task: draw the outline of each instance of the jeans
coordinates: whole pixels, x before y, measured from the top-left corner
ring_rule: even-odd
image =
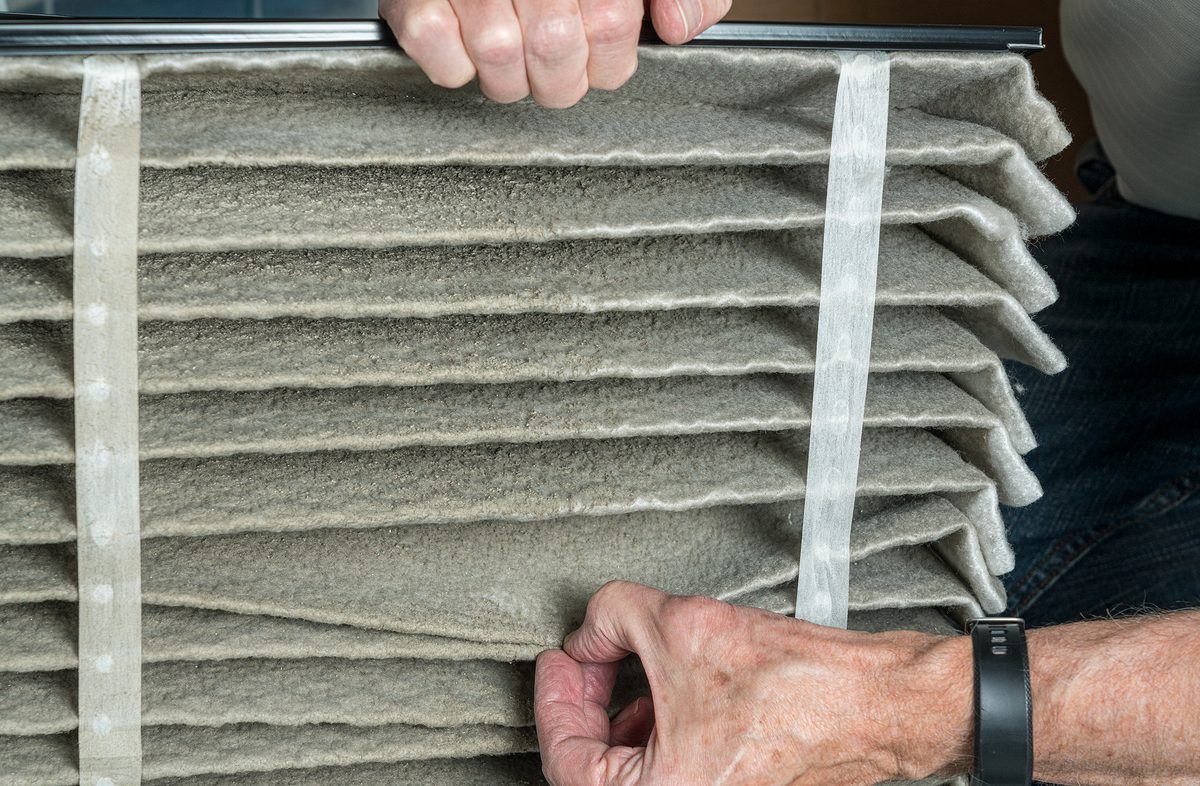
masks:
[[[1076,224],[1060,236],[1046,240],[1035,252],[1059,286],[1061,299],[1036,317],[1065,353],[1070,368],[1052,377],[1012,363],[1009,372],[1041,445],[1026,457],[1043,484],[1046,496],[1028,507],[1005,511],[1017,567],[1005,577],[1011,613],[1037,626],[1131,611],[1200,606],[1200,223],[1127,204],[1111,190],[1093,203],[1083,206]]]

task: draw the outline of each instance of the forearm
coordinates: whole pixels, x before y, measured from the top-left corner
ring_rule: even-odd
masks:
[[[1169,786],[1200,783],[1200,612],[1181,612],[1040,628],[1028,633],[1034,717],[1035,778],[1055,783],[1097,786]],[[899,700],[927,708],[919,730],[910,736],[909,771],[963,771],[970,758],[970,740],[972,732],[970,641],[964,638],[936,643],[917,656],[899,676],[916,684],[896,687]]]
[[[1200,613],[1194,611],[1072,624],[1032,631],[1029,640],[1034,706],[1035,776],[1052,782],[1129,786],[1137,784],[1196,784],[1200,779]]]

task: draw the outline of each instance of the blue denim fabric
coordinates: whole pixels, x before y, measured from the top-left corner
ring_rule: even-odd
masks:
[[[1082,208],[1078,222],[1063,235],[1046,241],[1035,253],[1060,287],[1061,300],[1038,315],[1038,321],[1063,350],[1071,366],[1054,377],[1012,364],[1009,370],[1040,444],[1027,458],[1045,487],[1045,498],[1027,507],[1005,511],[1018,567],[1005,578],[1011,612],[1036,626],[1125,611],[1200,605],[1200,223],[1133,206],[1112,193]]]

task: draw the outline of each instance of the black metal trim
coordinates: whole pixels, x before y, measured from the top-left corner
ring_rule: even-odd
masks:
[[[0,16],[0,55],[90,54],[104,52],[162,52],[370,48],[392,48],[398,46],[385,23],[377,20],[241,20],[91,19],[65,18],[60,21]],[[803,24],[747,22],[720,22],[699,35],[689,46],[893,50],[978,51],[1035,51],[1043,48],[1041,27],[1001,27]],[[643,43],[662,43],[648,27],[642,37]]]
[[[989,51],[1036,51],[1044,48],[1041,27],[989,27],[942,25],[890,25],[724,22],[713,26],[699,35],[692,43],[696,45],[756,47],[884,50]]]

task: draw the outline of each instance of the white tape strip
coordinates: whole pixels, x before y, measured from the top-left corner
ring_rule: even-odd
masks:
[[[77,543],[79,603],[78,743],[81,786],[129,786],[141,783],[141,610],[138,457],[137,318],[137,238],[140,126],[140,76],[135,60],[115,57],[92,57],[85,59],[75,179],[74,230],[74,347]]]
[[[800,558],[796,617],[825,626],[847,627],[850,532],[855,500],[873,321],[889,103],[890,59],[886,53],[841,53],[841,69],[833,123],[824,234],[812,418]]]

